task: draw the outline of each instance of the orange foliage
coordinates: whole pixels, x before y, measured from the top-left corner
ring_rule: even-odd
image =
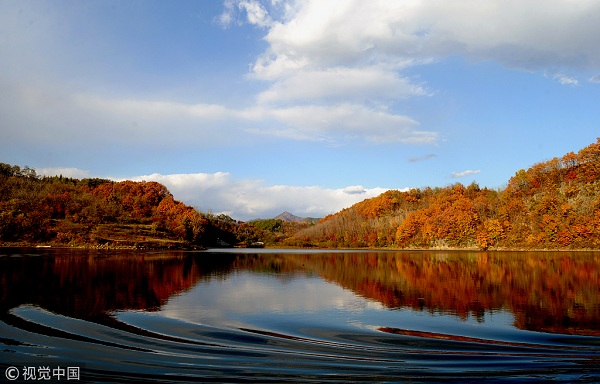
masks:
[[[477,185],[472,185],[468,189],[460,184],[456,184],[449,187],[439,190],[427,198],[426,207],[411,212],[407,217],[398,227],[396,234],[396,241],[398,245],[403,246],[411,245],[422,246],[472,246],[476,240],[475,236],[478,230],[482,225],[482,215],[490,209],[489,190],[481,190]]]
[[[403,196],[402,192],[390,190],[383,193],[377,197],[365,200],[355,205],[356,212],[361,215],[367,218],[373,218],[395,211],[401,207],[404,199],[404,202],[410,201]]]
[[[2,187],[0,209],[0,241],[13,242],[48,242],[58,244],[85,245],[103,244],[113,241],[126,242],[132,244],[138,241],[145,241],[147,236],[155,238],[154,244],[161,244],[162,238],[192,244],[200,245],[207,239],[203,237],[207,222],[198,211],[174,199],[165,186],[156,182],[135,182],[131,181],[113,182],[108,180],[92,179],[81,180],[59,177],[39,178],[28,172],[25,177],[18,167],[11,167],[0,163],[0,187]],[[119,234],[115,234],[118,228]]]
[[[569,248],[596,248],[600,246],[600,137],[597,142],[575,153],[571,152],[561,157],[536,164],[527,170],[519,170],[509,181],[506,189],[498,191],[482,189],[474,183],[468,186],[456,184],[441,188],[412,189],[408,192],[388,191],[377,197],[365,200],[324,219],[315,226],[299,232],[296,237],[318,245],[336,247],[390,246],[411,247],[477,247],[483,249],[491,247]]]

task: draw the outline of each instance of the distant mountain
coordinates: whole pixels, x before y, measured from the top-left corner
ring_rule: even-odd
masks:
[[[281,220],[285,222],[302,222],[315,223],[319,220],[318,218],[302,217],[297,216],[289,212],[285,211],[284,212],[274,217],[273,219],[276,219]]]

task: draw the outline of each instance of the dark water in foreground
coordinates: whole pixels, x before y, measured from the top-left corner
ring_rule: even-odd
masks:
[[[470,382],[491,381],[536,382],[600,382],[600,253],[438,252],[328,252],[245,250],[213,252],[146,252],[37,249],[0,249],[0,382],[7,382],[5,371],[14,365],[23,380],[24,366],[80,367],[80,382],[386,382]]]

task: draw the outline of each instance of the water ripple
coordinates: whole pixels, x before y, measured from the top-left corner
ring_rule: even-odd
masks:
[[[474,382],[486,379],[503,379],[535,381],[551,380],[590,382],[600,380],[598,339],[589,337],[535,334],[530,341],[513,342],[385,327],[366,329],[293,327],[284,332],[279,329],[233,328],[193,323],[142,311],[124,311],[115,313],[103,324],[62,316],[32,305],[24,305],[13,309],[0,322],[2,367],[30,362],[81,364],[84,368],[82,375],[86,382],[288,382],[408,381],[415,382],[448,381]]]

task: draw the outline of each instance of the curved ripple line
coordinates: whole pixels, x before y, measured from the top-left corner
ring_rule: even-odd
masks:
[[[585,354],[597,355],[597,350],[595,350],[593,345],[586,346],[578,345],[565,345],[532,343],[496,340],[492,339],[487,339],[458,335],[412,330],[389,327],[378,327],[377,330],[385,333],[437,340],[454,341],[463,343],[488,345],[505,347],[514,347],[524,349],[533,349],[538,353],[541,351],[553,352],[558,351],[573,353],[578,352]]]

